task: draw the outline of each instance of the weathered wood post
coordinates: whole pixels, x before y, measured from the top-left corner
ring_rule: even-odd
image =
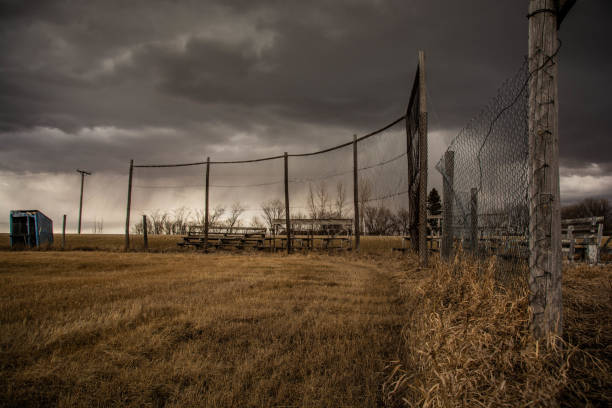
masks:
[[[470,213],[470,219],[471,223],[470,228],[470,238],[471,244],[470,249],[473,255],[476,255],[478,252],[479,241],[478,232],[478,188],[471,188]]]
[[[359,252],[360,246],[360,230],[359,205],[358,182],[358,158],[357,141],[357,137],[355,134],[353,137],[353,173],[354,207],[354,227],[355,243],[354,250]]]
[[[126,213],[125,236],[125,251],[129,250],[130,246],[129,230],[130,224],[131,197],[132,188],[133,164],[133,158],[130,162],[129,174],[128,183],[127,208]]]
[[[454,151],[446,151],[444,158],[443,191],[443,230],[441,254],[443,260],[449,260],[452,254],[453,242],[453,232],[452,225],[453,221],[454,183]]]
[[[568,258],[569,262],[573,262],[574,260],[575,248],[575,240],[573,234],[573,229],[574,229],[573,225],[568,225],[567,237],[569,241],[569,247]]]
[[[65,242],[66,224],[66,218],[67,218],[66,214],[63,215],[62,232],[62,245],[61,247],[63,251],[65,248]]]
[[[204,248],[205,252],[208,252],[209,238],[209,189],[210,167],[210,157],[207,157],[206,163],[205,186],[205,208],[204,231]]]
[[[559,0],[529,0],[528,17],[528,42],[529,84],[528,120],[529,154],[529,247],[530,251],[529,266],[530,309],[531,315],[530,329],[535,339],[544,339],[551,335],[561,336],[563,323],[562,308],[562,262],[560,216],[558,106],[557,73],[557,56],[558,46],[557,31],[559,21],[557,14],[563,8],[565,4],[559,8]]]
[[[81,234],[81,221],[83,200],[84,180],[85,175],[91,175],[91,173],[87,171],[77,169],[76,171],[80,173],[81,175],[80,197],[79,207],[78,226],[78,234]]]
[[[419,231],[419,248],[420,262],[421,266],[427,266],[428,260],[427,237],[427,197],[428,155],[427,125],[426,92],[425,59],[424,51],[419,51],[418,55],[419,73],[419,169]]]
[[[291,234],[290,215],[289,195],[288,178],[288,154],[286,151],[284,154],[284,177],[285,199],[285,214],[286,222],[287,244],[287,253],[290,254],[292,250]]]
[[[597,254],[596,259],[596,263],[599,263],[601,260],[601,243],[603,236],[603,220],[602,222],[598,224],[598,229],[596,239],[596,248]]]
[[[143,242],[144,250],[147,251],[148,249],[148,232],[147,219],[146,215],[143,214],[142,216],[143,234]]]

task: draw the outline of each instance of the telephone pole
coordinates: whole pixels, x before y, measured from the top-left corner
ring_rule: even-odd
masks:
[[[81,179],[80,200],[79,208],[78,227],[78,234],[81,234],[81,219],[82,211],[83,197],[84,179],[85,175],[90,175],[93,173],[83,170],[76,169],[78,170],[75,170],[81,174]]]

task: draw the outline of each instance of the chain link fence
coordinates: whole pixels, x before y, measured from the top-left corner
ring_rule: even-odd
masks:
[[[452,142],[436,166],[443,179],[443,186],[445,218],[446,256],[454,248],[459,248],[478,256],[496,255],[502,267],[497,268],[503,279],[526,271],[528,259],[529,202],[528,197],[528,126],[527,122],[528,98],[527,82],[529,77],[528,66],[526,61],[513,76],[505,81],[483,110],[462,129]]]

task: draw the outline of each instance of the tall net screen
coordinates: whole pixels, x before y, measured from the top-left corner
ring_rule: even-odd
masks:
[[[495,254],[505,267],[497,269],[504,275],[521,271],[526,267],[528,256],[528,227],[529,221],[528,198],[528,169],[527,90],[528,69],[525,63],[513,77],[502,84],[497,94],[479,114],[460,131],[436,166],[443,177],[445,200],[451,199],[447,207],[453,214],[446,227],[455,244],[480,255]]]

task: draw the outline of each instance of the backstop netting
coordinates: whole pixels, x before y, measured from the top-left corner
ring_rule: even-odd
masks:
[[[477,254],[494,254],[509,267],[497,269],[504,272],[521,270],[527,265],[529,216],[528,197],[528,172],[527,91],[528,69],[526,62],[514,76],[502,84],[497,94],[480,113],[460,131],[436,166],[437,170],[442,174],[445,205],[447,230],[454,243]]]

